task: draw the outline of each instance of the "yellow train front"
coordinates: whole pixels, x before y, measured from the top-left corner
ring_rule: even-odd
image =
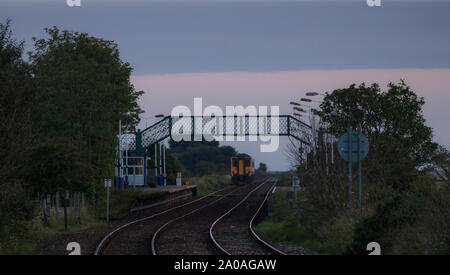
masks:
[[[240,184],[245,184],[251,182],[253,175],[253,161],[251,157],[245,154],[242,154],[231,158],[231,175],[232,183],[235,184],[242,185]]]

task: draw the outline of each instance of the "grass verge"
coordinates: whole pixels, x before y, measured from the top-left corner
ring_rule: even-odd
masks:
[[[275,242],[283,242],[288,241],[304,247],[312,251],[320,253],[327,252],[322,242],[317,239],[315,235],[303,227],[298,225],[298,216],[293,204],[293,200],[287,199],[287,192],[283,191],[279,191],[274,194],[274,216],[265,219],[256,225],[256,230],[261,233],[263,237]]]
[[[189,179],[191,183],[196,185],[197,187],[197,194],[201,196],[203,196],[215,191],[225,186],[230,184],[231,182],[230,176],[226,175],[212,174],[211,175],[207,175],[200,177],[194,177]]]
[[[141,197],[146,196],[146,197],[155,195],[162,191],[154,190],[148,190],[144,191],[137,188],[137,189],[130,188],[126,190],[114,190],[113,187],[110,191],[110,207],[109,211],[111,217],[119,216],[125,213],[130,209],[137,198]],[[105,217],[106,209],[106,194],[104,194],[99,198],[96,210],[96,215],[100,217]]]

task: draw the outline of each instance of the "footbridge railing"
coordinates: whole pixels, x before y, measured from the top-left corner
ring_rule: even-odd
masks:
[[[278,116],[227,116],[205,117],[188,116],[184,117],[174,117],[168,116],[143,130],[132,133],[127,133],[121,136],[121,145],[123,150],[134,151],[145,151],[145,149],[169,137],[176,140],[199,141],[203,139],[210,140],[214,139],[220,141],[224,138],[228,141],[232,140],[232,136],[242,141],[245,137],[266,136],[290,136],[309,146],[311,144],[303,139],[303,134],[305,130],[310,130],[311,126],[289,115],[280,115]]]

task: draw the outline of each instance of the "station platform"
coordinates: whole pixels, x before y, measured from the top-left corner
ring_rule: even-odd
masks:
[[[177,201],[185,200],[197,195],[197,189],[196,185],[184,185],[180,186],[172,185],[168,185],[166,186],[161,186],[154,188],[146,187],[138,189],[141,191],[147,191],[150,193],[139,196],[131,208],[129,212],[134,212],[143,210],[162,205],[173,203]]]
[[[139,190],[146,191],[165,191],[173,193],[174,192],[179,192],[183,190],[188,190],[197,188],[196,187],[196,185],[184,185],[180,186],[172,185],[165,185],[167,186],[149,187],[139,187],[138,186]]]

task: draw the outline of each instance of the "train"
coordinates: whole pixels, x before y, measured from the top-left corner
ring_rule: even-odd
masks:
[[[230,171],[232,184],[241,185],[250,183],[252,181],[254,174],[254,161],[249,155],[245,154],[240,154],[231,158],[231,166]]]

